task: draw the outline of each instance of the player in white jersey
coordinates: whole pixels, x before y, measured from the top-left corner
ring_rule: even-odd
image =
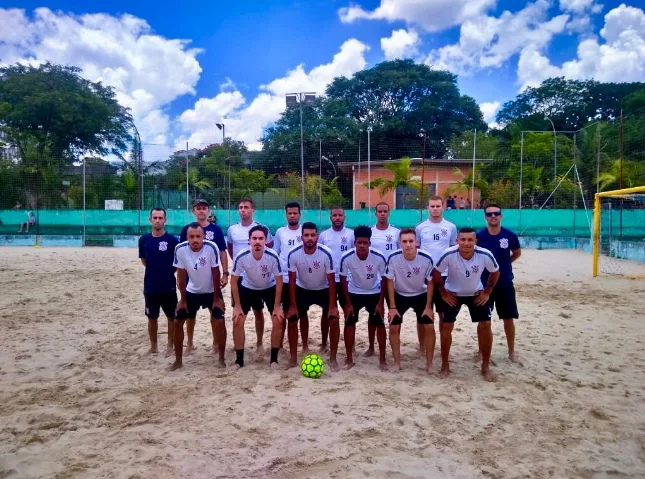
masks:
[[[341,289],[345,298],[344,307],[345,322],[344,335],[347,356],[345,368],[349,369],[354,366],[353,355],[355,336],[355,328],[360,310],[364,307],[368,313],[368,322],[378,334],[380,365],[381,370],[387,370],[386,357],[386,336],[384,318],[384,299],[386,291],[386,281],[382,281],[382,277],[385,273],[386,257],[378,251],[370,247],[370,239],[373,231],[367,226],[359,226],[354,229],[354,247],[342,257],[339,269]]]
[[[184,322],[188,319],[195,319],[197,312],[200,308],[210,309],[211,317],[211,324],[214,340],[218,347],[220,365],[225,366],[224,360],[226,333],[224,321],[224,313],[225,307],[221,292],[219,261],[219,250],[216,244],[204,239],[204,232],[200,224],[195,222],[190,224],[187,230],[188,241],[178,244],[175,248],[173,267],[177,268],[177,282],[180,292],[180,299],[177,305],[174,334],[175,361],[169,370],[175,370],[182,367],[183,343],[184,336],[183,329]]]
[[[386,259],[395,251],[400,248],[399,240],[400,230],[389,223],[390,211],[389,205],[385,202],[381,202],[376,205],[375,214],[377,220],[376,224],[372,227],[371,248],[375,249],[383,254]],[[363,354],[367,357],[374,355],[374,346],[375,342],[376,328],[374,324],[370,322],[368,325],[368,337],[369,343],[368,350]]]
[[[340,334],[339,319],[336,297],[336,288],[334,272],[334,262],[331,251],[325,246],[318,244],[317,226],[313,223],[307,222],[302,225],[302,236],[303,244],[295,248],[289,253],[287,261],[289,272],[290,307],[286,315],[288,319],[288,336],[290,348],[290,357],[289,367],[297,366],[297,348],[298,334],[297,321],[301,320],[301,331],[303,346],[303,352],[308,352],[308,324],[302,324],[307,318],[307,311],[313,304],[322,307],[322,315],[329,318],[330,335],[331,339],[330,358],[330,366],[333,371],[339,370],[336,357]]]
[[[287,260],[288,253],[294,248],[302,244],[302,229],[300,223],[301,212],[299,203],[295,202],[290,202],[285,205],[285,210],[287,221],[287,226],[281,227],[276,231],[273,248],[279,255],[282,263],[283,275],[283,281],[282,304],[283,311],[287,311],[290,307],[289,292],[289,286],[288,288],[289,278]],[[283,325],[280,347],[282,347],[286,326],[286,322]]]
[[[283,285],[282,280],[282,268],[279,256],[271,249],[264,247],[269,230],[260,224],[250,228],[249,234],[251,247],[241,251],[234,260],[232,288],[235,305],[233,311],[233,335],[236,354],[235,368],[240,368],[244,366],[244,350],[245,336],[244,323],[250,308],[262,310],[264,303],[272,317],[273,326],[272,333],[271,365],[275,362],[277,367],[277,357],[280,347],[282,325],[284,321],[284,316],[280,305]],[[241,284],[237,281],[242,277]]]
[[[341,308],[344,308],[344,298],[341,292],[340,283],[339,266],[342,256],[352,248],[354,243],[354,238],[352,230],[344,226],[346,217],[343,208],[339,207],[332,207],[330,217],[332,227],[321,232],[318,241],[321,244],[326,246],[331,250],[334,262],[337,300],[340,304]],[[327,347],[327,341],[329,329],[329,319],[324,315],[321,319],[322,343],[320,349],[321,353],[325,351]]]
[[[401,369],[400,341],[400,330],[403,316],[408,309],[412,308],[416,315],[418,328],[422,329],[424,342],[426,346],[426,369],[429,374],[434,373],[432,364],[436,339],[433,323],[432,301],[434,289],[432,278],[434,263],[430,255],[417,247],[417,237],[413,228],[403,228],[400,237],[401,249],[393,253],[388,259],[385,276],[388,280],[390,339],[396,371]]]
[[[431,196],[428,201],[428,208],[429,216],[428,220],[419,223],[415,228],[416,233],[420,248],[430,254],[432,258],[436,261],[448,247],[455,245],[457,240],[457,229],[455,225],[443,218],[444,202],[440,196]],[[433,303],[439,318],[439,325],[441,325],[443,314],[442,310],[443,304],[439,290],[435,288]],[[423,354],[425,350],[422,331],[418,329],[419,345],[419,352]],[[440,334],[442,328],[439,326]]]
[[[240,218],[240,222],[229,226],[227,233],[227,248],[231,259],[234,259],[240,251],[250,247],[249,232],[252,227],[260,223],[253,221],[253,216],[255,209],[253,201],[247,198],[243,198],[238,203],[238,211]],[[258,309],[254,308],[255,324],[257,339],[257,350],[258,354],[263,354],[264,315],[263,316],[262,308]],[[273,244],[273,239],[269,231],[266,243],[267,247],[271,248]],[[235,307],[234,299],[231,291],[231,301]],[[240,282],[241,278],[237,280]]]
[[[482,374],[487,381],[494,381],[495,377],[490,368],[490,359],[493,338],[491,326],[491,307],[489,303],[489,297],[500,275],[498,265],[492,253],[488,250],[476,246],[476,231],[471,228],[461,228],[458,235],[458,245],[447,249],[437,261],[434,276],[434,282],[441,292],[444,303],[444,318],[441,326],[441,346],[442,366],[441,373],[442,377],[446,377],[450,374],[449,361],[449,354],[452,341],[452,330],[458,313],[464,304],[468,307],[472,321],[478,324],[477,330],[479,347],[482,355]],[[485,289],[480,279],[485,268],[490,273]],[[443,272],[447,273],[445,284],[441,276]]]

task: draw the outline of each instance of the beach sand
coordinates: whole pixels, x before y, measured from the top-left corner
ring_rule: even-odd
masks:
[[[362,358],[367,342],[366,317],[363,311],[357,332],[358,363],[350,372],[327,373],[319,380],[307,379],[296,369],[274,373],[267,368],[271,324],[267,319],[264,345],[268,352],[261,362],[254,359],[255,330],[252,314],[247,321],[247,366],[238,371],[216,369],[210,346],[212,339],[206,311],[199,312],[195,336],[197,350],[180,371],[170,373],[165,368],[173,360],[160,354],[147,357],[148,342],[142,290],[143,269],[133,249],[82,248],[0,248],[0,314],[3,334],[0,355],[0,477],[171,478],[231,477],[320,478],[365,477],[418,478],[558,478],[645,477],[645,280],[610,277],[591,278],[591,256],[577,251],[525,251],[514,267],[521,318],[517,323],[517,349],[524,367],[508,362],[503,326],[494,314],[494,357],[498,382],[485,383],[473,356],[476,351],[476,328],[463,310],[455,327],[452,355],[453,376],[446,381],[423,373],[424,361],[416,357],[416,323],[409,312],[402,325],[403,371],[399,374],[379,372],[377,357]],[[310,331],[314,348],[320,343],[319,309],[313,310]],[[227,363],[233,364],[232,337],[229,320]],[[159,326],[160,350],[165,343],[166,319]],[[645,265],[630,265],[631,269],[645,275]],[[342,341],[338,360],[345,361]]]

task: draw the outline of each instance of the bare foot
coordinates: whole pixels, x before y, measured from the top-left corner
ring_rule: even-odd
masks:
[[[154,354],[158,353],[158,349],[157,345],[153,345],[155,346],[151,346],[147,353],[148,355],[150,354]]]
[[[509,360],[514,363],[518,364],[519,366],[523,366],[523,363],[519,358],[516,352],[509,352]]]
[[[235,363],[231,366],[231,370],[234,371],[236,371],[240,369],[241,369],[242,366],[239,365],[241,364]]]
[[[184,356],[190,356],[193,352],[195,349],[193,344],[191,343],[189,343],[186,348],[185,353],[184,351]]]
[[[167,346],[166,351],[164,357],[169,357],[173,354],[174,350],[173,346],[172,345],[168,345],[170,346]]]
[[[433,375],[435,374],[435,371],[432,364],[426,366],[426,370],[428,374]]]
[[[303,344],[302,349],[303,356],[304,355],[306,355],[310,353],[310,350],[308,346]]]
[[[350,370],[355,364],[352,360],[351,362],[347,361],[344,366],[343,369],[346,370]]]
[[[363,354],[364,357],[370,357],[374,355],[375,353],[374,347],[369,347]]]
[[[489,382],[493,382],[496,381],[496,375],[488,368],[484,369],[483,367],[481,373],[485,380]]]
[[[328,348],[328,345],[326,344],[321,344],[319,348],[319,354],[323,354],[323,353],[327,352]]]
[[[217,363],[216,366],[216,367],[221,368],[226,368],[226,364],[224,359],[220,358]]]
[[[297,360],[298,359],[294,359],[290,358],[287,367],[287,369],[290,369],[295,367],[298,365]]]
[[[448,378],[450,376],[451,372],[449,367],[442,367],[441,371],[440,372],[440,377],[444,379]]]
[[[417,352],[417,357],[422,358],[424,358],[426,355],[425,349],[418,349]]]
[[[265,351],[265,350],[262,344],[258,345],[257,344],[257,348],[256,353],[258,357],[262,357],[264,355]]]
[[[337,362],[338,361],[331,361],[330,359],[329,364],[331,371],[336,372],[340,371],[340,368]]]
[[[400,363],[394,363],[393,367],[392,367],[391,371],[396,373],[397,372],[401,371],[402,368],[401,367]]]
[[[274,371],[279,371],[281,369],[278,363],[276,362],[272,362],[270,365],[270,369]]]
[[[169,371],[174,371],[183,367],[183,364],[180,362],[175,362],[166,369]]]
[[[381,371],[388,371],[389,369],[389,368],[386,362],[381,362],[379,366]]]

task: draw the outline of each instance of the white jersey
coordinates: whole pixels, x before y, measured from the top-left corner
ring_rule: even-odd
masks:
[[[400,248],[399,238],[401,230],[389,224],[387,229],[381,230],[374,226],[371,229],[372,233],[371,240],[371,247],[382,253],[387,258],[395,251]]]
[[[341,231],[336,231],[332,228],[327,229],[321,233],[318,240],[319,244],[326,246],[331,250],[333,256],[335,273],[335,281],[340,282],[339,271],[340,260],[344,254],[354,247],[354,235],[353,230],[345,227]]]
[[[289,279],[288,276],[287,257],[289,252],[294,248],[302,244],[302,227],[300,224],[297,230],[293,230],[286,226],[278,229],[274,238],[274,243],[273,248],[276,253],[278,253],[282,262],[283,278],[284,283],[288,283]]]
[[[249,232],[251,228],[260,224],[254,221],[250,225],[245,226],[240,223],[237,223],[230,226],[227,231],[227,243],[231,244],[233,252],[232,258],[235,258],[242,250],[250,247]],[[273,240],[270,230],[266,239],[266,244],[270,244]]]
[[[175,248],[173,267],[180,268],[186,270],[188,279],[187,291],[195,294],[210,293],[214,292],[214,288],[212,272],[212,268],[219,268],[219,249],[215,243],[205,239],[201,250],[197,252],[192,251],[187,241],[178,244]]]
[[[375,249],[370,248],[366,260],[361,260],[356,253],[355,247],[342,257],[339,269],[339,274],[348,278],[348,291],[353,294],[370,294],[379,293],[381,289],[381,278],[385,274],[386,262],[385,256]]]
[[[472,296],[478,291],[484,289],[481,282],[481,276],[485,268],[490,272],[495,272],[499,270],[498,265],[492,253],[487,249],[475,246],[475,252],[472,258],[468,260],[464,259],[458,251],[458,245],[447,249],[437,262],[436,267],[438,271],[447,273],[447,278],[445,284],[446,290],[453,292],[458,296]]]
[[[410,297],[419,295],[427,292],[427,282],[432,280],[432,274],[434,267],[434,263],[432,257],[425,251],[419,249],[414,260],[408,260],[404,258],[402,249],[396,251],[388,258],[385,276],[389,279],[394,280],[394,288],[396,292],[402,296]]]
[[[457,229],[454,224],[444,219],[438,223],[434,223],[429,220],[424,221],[415,227],[419,248],[429,253],[434,260],[438,260],[446,249],[457,243]]]
[[[254,258],[250,248],[243,250],[235,257],[232,275],[237,276],[242,276],[242,286],[249,289],[256,290],[264,290],[273,286],[276,284],[275,277],[282,274],[282,269],[280,259],[276,252],[266,247],[259,261]]]
[[[287,263],[289,271],[296,273],[296,285],[309,290],[321,290],[329,287],[327,274],[334,273],[334,263],[331,251],[325,246],[318,244],[316,249],[313,254],[306,254],[303,245],[294,248],[288,255]]]

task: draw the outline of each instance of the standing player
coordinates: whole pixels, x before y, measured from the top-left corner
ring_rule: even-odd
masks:
[[[500,276],[490,296],[491,309],[495,307],[498,315],[503,321],[507,341],[509,358],[513,362],[519,362],[517,355],[514,348],[515,332],[514,320],[519,318],[513,279],[512,263],[521,256],[521,249],[518,237],[514,232],[501,226],[502,210],[498,204],[491,203],[486,206],[484,210],[487,227],[477,233],[477,246],[490,250],[499,266]],[[481,281],[486,283],[488,274],[484,273]]]
[[[372,228],[371,247],[381,253],[387,259],[392,253],[400,248],[399,240],[400,230],[389,223],[390,211],[389,205],[385,202],[381,202],[376,205],[375,214],[377,222]],[[368,332],[369,346],[364,355],[368,357],[374,355],[374,348],[376,329],[375,324],[368,322]]]
[[[198,199],[194,202],[192,211],[196,222],[200,225],[204,232],[204,239],[215,243],[219,249],[219,260],[222,270],[220,283],[222,289],[227,285],[229,276],[228,265],[228,258],[226,250],[226,242],[221,228],[216,224],[209,221],[210,209],[209,203],[203,199]],[[195,319],[187,319],[187,334],[188,338],[186,352],[187,356],[191,354],[194,349],[193,341],[195,324]],[[187,233],[189,225],[185,225],[181,230],[179,242],[183,242],[187,241]],[[216,354],[217,346],[213,343],[212,348],[213,354]],[[224,342],[226,342],[226,331],[224,328]],[[215,337],[215,332],[213,329],[213,337]]]
[[[229,226],[227,233],[227,243],[229,255],[234,258],[243,250],[249,247],[250,243],[249,238],[249,232],[251,228],[259,224],[253,220],[255,209],[253,201],[247,198],[243,198],[238,203],[238,211],[240,218],[240,222]],[[257,338],[257,354],[261,356],[264,352],[263,346],[264,318],[262,308],[258,309],[254,309],[255,323]],[[266,241],[266,246],[271,248],[273,243],[273,239],[269,231]],[[235,306],[234,298],[231,296],[233,306]],[[237,280],[240,282],[241,278]]]
[[[455,225],[443,218],[444,203],[442,197],[434,195],[430,197],[428,201],[428,206],[429,218],[416,226],[415,229],[420,248],[430,254],[435,262],[440,258],[446,249],[456,244],[457,238],[457,229]],[[440,325],[443,317],[442,308],[443,304],[439,290],[435,288],[433,303],[439,317],[439,323]],[[419,341],[419,351],[422,355],[425,350],[422,331],[418,329]],[[439,329],[441,333],[441,327]]]
[[[236,368],[244,367],[244,353],[245,333],[244,324],[246,316],[251,308],[261,311],[264,303],[272,316],[273,326],[271,338],[271,367],[279,362],[277,358],[282,337],[282,326],[284,318],[280,304],[283,286],[280,259],[275,251],[265,247],[268,229],[261,225],[255,225],[249,231],[249,239],[251,247],[243,250],[235,257],[233,266],[231,287],[235,304],[233,311],[233,335],[236,353]]]
[[[336,291],[338,295],[337,299],[343,309],[344,307],[344,298],[341,291],[339,269],[340,261],[343,255],[351,249],[354,242],[354,236],[352,230],[344,226],[346,217],[343,208],[339,207],[332,207],[330,218],[332,227],[320,233],[319,243],[330,249],[332,253],[335,269],[335,281]],[[324,352],[327,348],[327,341],[329,330],[329,319],[324,314],[321,318],[322,344],[319,351]]]
[[[417,320],[417,329],[422,331],[425,347],[426,361],[426,369],[429,374],[433,373],[433,358],[436,339],[433,323],[433,315],[432,305],[434,288],[432,279],[434,263],[430,255],[417,247],[417,238],[414,228],[403,228],[400,234],[401,249],[393,253],[388,259],[385,276],[388,280],[390,342],[394,358],[394,367],[396,371],[401,370],[400,331],[403,316],[407,310],[411,309],[415,312]]]
[[[482,374],[487,381],[494,381],[495,377],[490,368],[490,358],[493,339],[490,320],[491,316],[489,297],[500,275],[498,265],[490,251],[476,246],[476,234],[474,229],[466,227],[460,229],[458,236],[458,245],[449,248],[436,263],[436,270],[434,274],[434,282],[441,292],[444,303],[444,317],[441,326],[441,350],[442,362],[441,377],[448,377],[450,373],[449,360],[449,354],[452,341],[452,329],[462,305],[467,305],[473,323],[478,323],[477,330],[479,348],[482,354]],[[490,273],[485,290],[480,280],[485,268]],[[441,276],[443,272],[447,273],[445,285]]]
[[[302,225],[302,236],[303,244],[291,250],[288,256],[290,303],[290,307],[287,313],[288,323],[288,336],[290,348],[290,357],[289,367],[297,366],[298,318],[301,322],[306,318],[310,306],[317,305],[321,307],[323,316],[329,318],[330,335],[331,339],[330,358],[330,366],[333,371],[339,371],[336,357],[340,334],[333,256],[328,248],[318,243],[317,226],[313,223],[307,222]],[[307,350],[308,334],[308,324],[301,324],[301,332],[303,344],[303,351]]]
[[[364,307],[368,313],[368,324],[378,335],[380,366],[381,370],[387,370],[386,357],[386,336],[384,318],[384,300],[387,282],[381,279],[385,273],[386,261],[385,256],[375,249],[370,247],[370,241],[373,232],[368,226],[359,226],[354,229],[355,247],[342,257],[339,270],[342,292],[345,298],[344,305],[345,324],[344,335],[347,358],[345,368],[350,369],[354,366],[353,355],[355,336],[355,328],[360,310]]]
[[[283,311],[288,311],[290,307],[289,286],[289,273],[287,263],[287,257],[289,252],[294,248],[302,244],[302,229],[300,224],[301,212],[299,203],[295,202],[288,202],[285,206],[287,225],[279,228],[275,233],[273,250],[280,255],[283,274],[283,281],[282,304]],[[283,323],[280,345],[282,347],[287,323]]]
[[[226,337],[224,319],[224,311],[225,307],[221,292],[219,261],[219,250],[216,244],[204,239],[204,232],[198,222],[188,224],[187,234],[188,240],[175,246],[174,265],[177,269],[177,282],[180,292],[180,298],[177,308],[175,323],[174,338],[175,354],[176,360],[169,370],[175,370],[182,367],[183,339],[183,325],[186,320],[195,320],[197,312],[200,308],[208,309],[211,314],[211,326],[214,333],[214,342],[218,348],[220,366],[225,367],[225,341]]]
[[[148,330],[150,341],[150,349],[147,353],[158,353],[157,340],[158,320],[161,308],[168,319],[168,339],[165,357],[171,356],[173,348],[173,341],[174,319],[177,302],[175,271],[173,264],[173,254],[178,242],[176,237],[165,232],[164,228],[166,221],[166,211],[162,208],[153,208],[150,212],[149,220],[152,226],[152,232],[141,236],[139,240],[139,257],[145,268],[144,283],[145,312],[148,319]]]

